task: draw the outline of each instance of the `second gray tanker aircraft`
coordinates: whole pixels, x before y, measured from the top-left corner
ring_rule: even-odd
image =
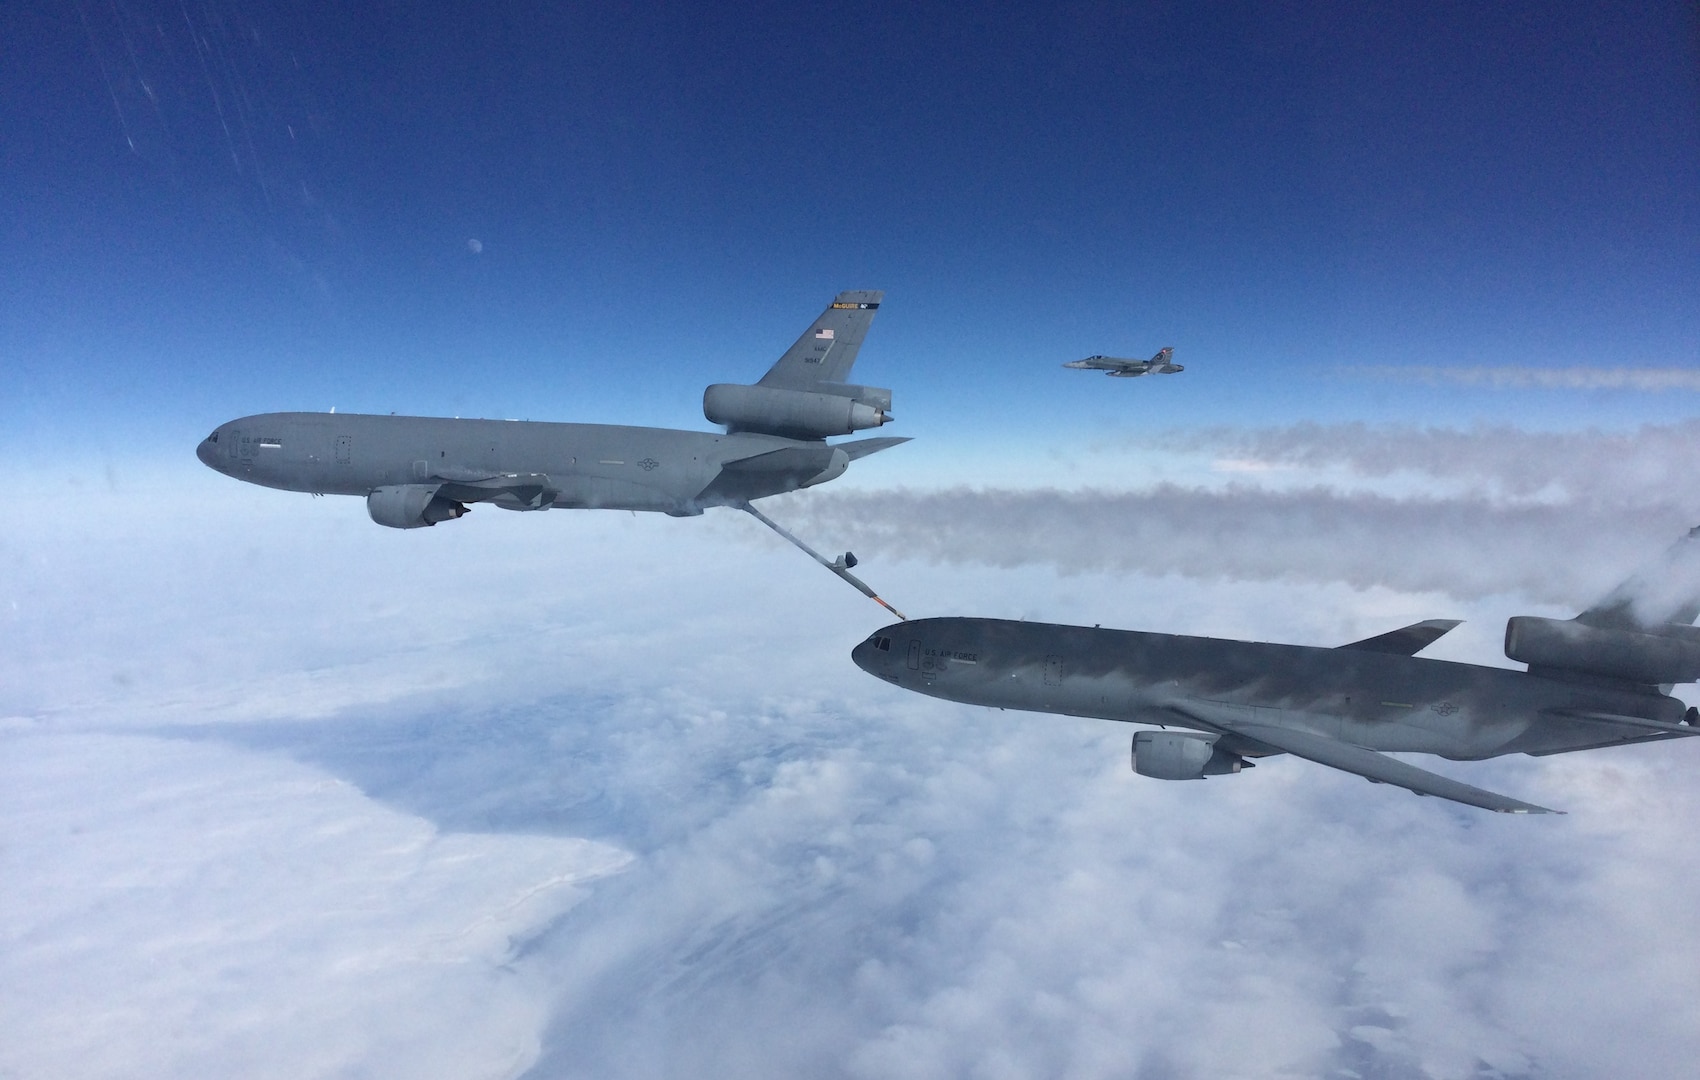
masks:
[[[965,617],[908,620],[879,630],[852,651],[857,666],[904,689],[969,704],[1115,720],[1191,730],[1141,730],[1132,736],[1132,768],[1143,776],[1182,781],[1239,772],[1259,758],[1284,753],[1414,791],[1500,812],[1545,813],[1553,811],[1442,776],[1386,755],[1385,751],[1426,753],[1460,761],[1517,753],[1539,756],[1700,734],[1697,712],[1669,694],[1673,685],[1700,680],[1700,608],[1695,571],[1700,559],[1699,527],[1655,564],[1570,621],[1518,616],[1506,624],[1505,654],[1528,665],[1527,672],[1415,657],[1458,623],[1434,619],[1340,647],[1325,648]]]
[[[207,466],[240,480],[289,491],[362,496],[375,523],[399,529],[419,528],[458,518],[477,502],[517,511],[563,508],[627,509],[691,517],[717,505],[745,508],[753,500],[826,482],[844,474],[850,462],[907,440],[880,436],[830,445],[825,439],[881,426],[891,419],[891,391],[845,382],[884,293],[877,291],[844,291],[755,385],[712,384],[704,394],[704,412],[724,433],[607,425],[297,412],[261,414],[227,422],[202,441],[196,454]]]

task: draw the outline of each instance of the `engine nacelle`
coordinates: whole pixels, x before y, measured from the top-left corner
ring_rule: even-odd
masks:
[[[387,527],[405,529],[433,526],[440,521],[457,519],[470,511],[465,505],[437,494],[440,485],[402,485],[379,487],[367,495],[368,512],[374,522]]]
[[[1653,632],[1592,627],[1573,621],[1524,616],[1511,618],[1506,625],[1505,656],[1532,667],[1568,670],[1648,685],[1687,683],[1700,680],[1700,628],[1678,625],[1662,627]]]
[[[1134,735],[1132,743],[1132,767],[1139,775],[1168,780],[1202,779],[1206,776],[1237,773],[1245,766],[1244,759],[1215,747],[1219,736],[1169,731],[1140,731]]]
[[[726,425],[728,429],[804,439],[819,439],[884,425],[888,420],[890,390],[828,384],[820,386],[855,393],[816,392],[750,385],[714,384],[704,391],[704,416],[712,423]]]

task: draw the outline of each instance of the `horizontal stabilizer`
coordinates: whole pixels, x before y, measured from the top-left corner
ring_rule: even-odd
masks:
[[[1339,649],[1355,650],[1409,656],[1414,655],[1460,624],[1459,620],[1434,619],[1422,621],[1390,632],[1340,646]]]
[[[759,381],[758,386],[808,390],[821,383],[843,383],[848,375],[883,297],[883,292],[876,290],[843,291]]]
[[[912,440],[908,437],[875,437],[834,444],[834,447],[845,451],[851,461],[855,461],[867,456]]]

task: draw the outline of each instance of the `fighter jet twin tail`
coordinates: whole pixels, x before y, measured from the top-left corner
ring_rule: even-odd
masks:
[[[1287,754],[1416,792],[1506,813],[1548,813],[1546,808],[1471,786],[1389,756],[1388,752],[1419,752],[1462,761],[1520,752],[1537,756],[1697,735],[1697,712],[1669,693],[1674,684],[1700,681],[1700,588],[1670,584],[1699,581],[1700,529],[1695,529],[1661,561],[1570,621],[1518,616],[1507,623],[1504,652],[1526,672],[1416,657],[1458,623],[1434,619],[1333,649],[979,618],[908,619],[879,630],[852,651],[855,664],[899,688],[975,705],[1108,719],[1154,726],[1132,737],[1132,768],[1142,776],[1176,780],[1235,774],[1272,755]],[[724,433],[600,425],[313,413],[267,413],[224,423],[201,443],[197,454],[206,465],[238,479],[284,490],[363,496],[374,522],[403,530],[458,519],[480,502],[515,511],[572,508],[630,509],[692,517],[713,506],[744,509],[876,601],[886,603],[851,573],[854,555],[825,559],[750,505],[755,499],[831,481],[858,459],[908,440],[882,436],[829,444],[827,438],[882,426],[891,419],[891,391],[845,382],[883,293],[844,291],[756,384],[708,386],[703,411]],[[1149,363],[1093,357],[1067,365],[1125,376],[1179,371],[1166,347]]]

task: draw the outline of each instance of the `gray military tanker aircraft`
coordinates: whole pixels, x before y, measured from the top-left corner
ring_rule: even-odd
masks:
[[[1184,371],[1184,366],[1172,363],[1173,348],[1165,347],[1147,361],[1096,355],[1079,360],[1062,364],[1064,368],[1086,370],[1100,370],[1112,377],[1135,377],[1147,374],[1174,374]]]
[[[880,290],[842,292],[755,385],[711,384],[704,393],[704,416],[724,433],[592,424],[294,412],[255,415],[224,423],[201,443],[196,454],[207,466],[238,479],[283,490],[364,497],[373,522],[400,530],[425,527],[462,517],[474,503],[522,512],[562,508],[625,509],[691,517],[718,505],[749,509],[750,501],[823,483],[842,475],[852,461],[909,440],[882,436],[828,445],[826,438],[882,426],[891,419],[891,390],[845,383],[883,294]]]
[[[1691,595],[1662,605],[1644,600],[1661,571],[1692,570],[1700,554],[1700,527],[1676,544],[1653,572],[1640,574],[1570,621],[1516,616],[1506,624],[1505,655],[1529,666],[1526,672],[1414,656],[1459,623],[1434,619],[1333,649],[967,617],[909,620],[880,629],[852,651],[857,666],[902,688],[970,704],[1187,728],[1136,732],[1132,741],[1133,769],[1141,775],[1176,781],[1236,773],[1262,757],[1285,753],[1406,789],[1500,812],[1556,812],[1459,782],[1388,756],[1384,752],[1422,752],[1458,761],[1518,753],[1540,756],[1700,734],[1695,710],[1669,694],[1672,685],[1700,680],[1700,604],[1691,585],[1678,590]]]

